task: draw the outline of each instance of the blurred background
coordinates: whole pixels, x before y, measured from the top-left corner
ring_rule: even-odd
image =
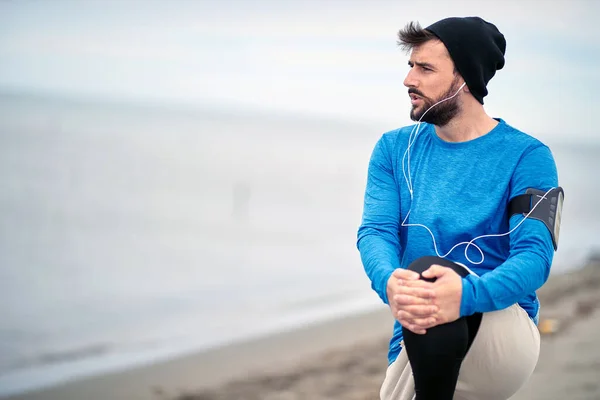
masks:
[[[490,81],[487,112],[544,141],[553,149],[566,195],[560,246],[552,273],[571,271],[598,249],[600,138],[591,120],[599,106],[600,4],[594,0],[518,1],[315,1],[271,0],[174,1],[0,0],[0,385],[0,396],[81,376],[100,373],[380,306],[363,271],[355,244],[370,151],[382,133],[409,124],[410,103],[403,82],[409,57],[396,47],[396,31],[413,19],[425,26],[447,16],[478,15],[496,24],[507,38],[506,66]]]

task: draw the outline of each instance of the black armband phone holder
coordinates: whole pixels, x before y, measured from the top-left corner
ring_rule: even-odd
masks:
[[[560,186],[547,192],[536,189],[527,189],[525,194],[517,196],[510,200],[508,208],[509,214],[509,218],[515,214],[521,214],[527,217],[542,221],[548,229],[552,238],[554,249],[557,250],[560,231],[560,227],[564,197],[564,191]]]

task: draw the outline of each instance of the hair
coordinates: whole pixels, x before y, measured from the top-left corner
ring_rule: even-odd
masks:
[[[427,30],[422,28],[418,21],[411,21],[402,29],[398,33],[398,39],[397,44],[403,51],[407,52],[431,40],[440,40],[433,33]]]
[[[408,52],[421,45],[432,40],[441,40],[436,35],[429,31],[422,28],[418,21],[410,21],[403,29],[399,30],[397,44],[403,51]],[[454,66],[454,75],[458,74],[458,70],[453,60],[452,59]]]

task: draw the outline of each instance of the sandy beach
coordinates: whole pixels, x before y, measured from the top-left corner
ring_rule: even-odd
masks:
[[[393,324],[388,310],[383,307],[375,311],[305,327],[291,332],[286,332],[127,371],[67,383],[51,388],[9,398],[16,400],[84,399],[195,400],[260,400],[333,399],[364,400],[378,398],[378,392],[387,364],[387,342]],[[597,344],[600,320],[600,258],[592,257],[585,267],[568,274],[553,276],[538,293],[542,304],[540,330],[543,334],[540,360],[537,368],[530,380],[511,400],[564,399],[600,399],[600,348]]]

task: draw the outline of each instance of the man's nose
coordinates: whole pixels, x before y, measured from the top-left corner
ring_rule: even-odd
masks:
[[[404,86],[411,88],[410,87],[416,88],[418,86],[418,82],[414,77],[413,70],[411,69],[407,74],[403,82]]]

